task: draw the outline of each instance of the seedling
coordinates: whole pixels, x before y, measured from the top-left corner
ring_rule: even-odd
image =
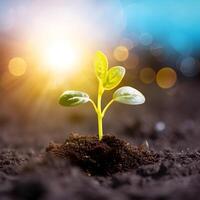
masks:
[[[106,112],[113,102],[117,102],[125,104],[133,105],[137,105],[142,104],[145,102],[145,98],[142,93],[135,89],[129,86],[125,86],[118,89],[114,92],[113,97],[107,105],[102,110],[102,96],[105,91],[114,89],[121,81],[123,78],[125,74],[125,68],[121,66],[116,66],[109,69],[108,67],[108,63],[107,58],[101,51],[97,51],[94,59],[94,63],[95,73],[98,80],[98,90],[97,103],[96,105],[92,99],[91,100],[88,94],[80,91],[76,91],[70,90],[66,91],[60,96],[59,103],[63,106],[75,106],[89,102],[92,104],[97,115],[98,123],[98,132],[99,140],[101,140],[103,136],[103,119],[105,115]]]

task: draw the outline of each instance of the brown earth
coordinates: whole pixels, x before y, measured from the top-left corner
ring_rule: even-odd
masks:
[[[158,161],[158,155],[144,147],[144,145],[139,147],[131,145],[130,144],[111,135],[105,135],[100,142],[97,137],[93,136],[81,136],[77,134],[73,134],[67,139],[64,144],[55,144],[51,143],[47,148],[46,151],[60,158],[68,160],[73,164],[81,168],[89,174],[94,175],[102,175],[106,176],[111,175],[118,172],[123,172],[127,171],[131,169],[135,169],[142,165],[152,164]]]
[[[11,98],[6,98],[8,94],[1,94],[0,127],[0,200],[64,200],[68,199],[83,200],[136,200],[200,200],[200,103],[199,81],[176,84],[177,86],[165,92],[150,86],[148,91],[144,91],[147,101],[144,106],[131,108],[117,104],[112,106],[112,112],[108,112],[104,122],[106,131],[115,133],[115,137],[106,135],[101,144],[95,136],[84,136],[84,133],[93,133],[96,129],[96,118],[88,111],[88,107],[68,112],[64,110],[65,115],[61,121],[61,114],[52,109],[44,112],[47,115],[42,115],[42,109],[36,116],[38,120],[32,118],[28,109],[21,107]],[[65,135],[72,130],[78,131],[82,135]],[[47,153],[45,149],[51,140],[56,141],[46,149],[57,154]],[[146,139],[149,144],[149,149],[144,146],[140,146]]]

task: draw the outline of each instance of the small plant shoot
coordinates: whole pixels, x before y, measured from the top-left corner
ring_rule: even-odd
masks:
[[[145,98],[142,93],[135,89],[129,86],[125,86],[118,89],[114,92],[113,97],[107,105],[102,109],[102,97],[103,93],[107,90],[111,90],[118,86],[125,74],[125,68],[121,66],[116,66],[109,69],[108,64],[107,58],[101,51],[97,51],[94,60],[94,65],[95,73],[99,83],[98,88],[97,102],[95,105],[95,102],[91,99],[90,98],[88,94],[80,91],[72,91],[74,90],[65,91],[60,97],[59,101],[60,105],[65,106],[75,106],[89,102],[92,104],[97,115],[98,123],[98,132],[99,140],[101,140],[103,136],[103,119],[105,115],[106,112],[113,102],[117,102],[130,105],[137,105],[142,104],[145,102]]]

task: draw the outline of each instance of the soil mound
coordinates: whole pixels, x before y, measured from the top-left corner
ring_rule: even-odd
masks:
[[[134,146],[114,136],[110,135],[105,135],[100,142],[97,137],[93,136],[81,136],[77,134],[73,134],[66,140],[64,144],[57,144],[51,143],[46,149],[47,152],[59,158],[62,158],[68,160],[73,164],[78,166],[88,173],[92,175],[110,175],[118,172],[122,172],[127,171],[131,169],[135,169],[143,165],[152,164],[158,160],[158,155],[143,146]]]

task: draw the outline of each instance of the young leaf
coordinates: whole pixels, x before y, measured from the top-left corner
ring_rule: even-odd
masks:
[[[107,58],[101,51],[97,51],[94,59],[95,75],[96,73],[97,78],[103,82],[106,77],[108,69],[108,63]]]
[[[113,95],[113,99],[116,101],[124,104],[135,105],[143,104],[145,102],[145,98],[143,94],[134,88],[127,86],[126,86],[119,88]]]
[[[60,105],[65,106],[75,106],[86,103],[89,101],[89,97],[88,94],[85,93],[80,91],[66,91],[60,96],[59,103]]]
[[[109,90],[113,89],[114,88],[120,83],[123,78],[125,74],[125,68],[120,66],[118,66],[110,68],[108,72],[105,80],[103,84],[104,88],[104,89]]]

